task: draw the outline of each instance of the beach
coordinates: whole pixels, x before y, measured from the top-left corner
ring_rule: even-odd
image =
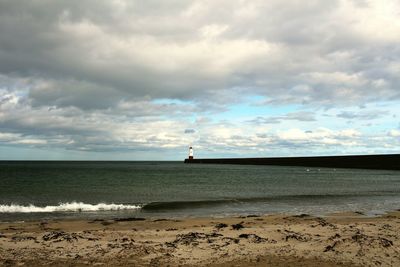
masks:
[[[132,217],[128,218],[71,220],[41,220],[21,222],[0,222],[0,266],[7,266],[226,266],[400,266],[400,212],[396,211],[375,218],[352,212],[332,214],[323,217],[311,216],[306,214],[294,215],[275,214],[262,216],[253,215],[215,218],[217,217],[165,219]]]

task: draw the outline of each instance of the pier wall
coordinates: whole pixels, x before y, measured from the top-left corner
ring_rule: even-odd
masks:
[[[384,155],[363,155],[341,156],[326,156],[304,157],[283,157],[261,158],[225,158],[203,159],[185,159],[184,163],[197,164],[229,164],[252,165],[267,165],[290,166],[318,167],[341,168],[379,169],[386,170],[400,170],[400,154],[388,154]]]

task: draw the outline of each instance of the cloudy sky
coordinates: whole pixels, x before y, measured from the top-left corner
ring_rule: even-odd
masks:
[[[171,0],[58,1],[48,0],[0,0],[0,159],[28,159],[181,160],[186,157],[188,144],[194,145],[195,157],[245,157],[379,153],[400,153],[400,2],[396,0],[267,0],[211,0],[207,1]]]

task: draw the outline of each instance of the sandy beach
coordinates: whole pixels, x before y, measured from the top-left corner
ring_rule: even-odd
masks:
[[[132,218],[105,220],[62,220],[4,223],[0,223],[0,266],[7,266],[225,266],[400,266],[400,212],[394,212],[378,217],[367,217],[361,214],[351,212],[321,217],[315,217],[304,214],[295,216],[277,215],[218,218],[156,219]]]

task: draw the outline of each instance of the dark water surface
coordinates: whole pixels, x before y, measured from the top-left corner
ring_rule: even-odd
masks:
[[[400,171],[367,170],[269,166],[186,164],[179,162],[80,162],[56,161],[52,162],[0,161],[0,221],[11,220],[22,220],[64,217],[101,218],[134,216],[147,217],[213,216],[218,216],[273,213],[277,212],[323,214],[338,211],[361,211],[371,215],[400,208]]]

